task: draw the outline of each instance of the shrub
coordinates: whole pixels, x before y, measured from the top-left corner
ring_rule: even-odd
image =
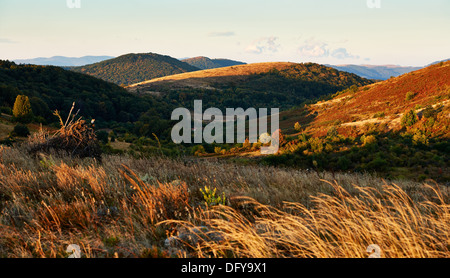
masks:
[[[197,145],[192,148],[192,153],[197,156],[203,154],[207,153],[206,152],[205,148],[203,148],[205,147],[201,145]]]
[[[4,106],[0,107],[0,113],[3,113],[9,115],[13,115],[12,110],[10,107],[9,107]]]
[[[416,95],[416,93],[409,91],[411,92],[407,92],[406,95],[405,100],[408,101],[412,100]]]
[[[117,137],[114,132],[112,132],[108,135],[110,136],[110,140],[111,142],[115,142]]]
[[[13,135],[21,137],[26,137],[30,135],[30,132],[27,126],[22,124],[19,124],[15,126],[13,131]]]
[[[376,143],[377,140],[375,136],[373,135],[367,135],[369,136],[365,136],[364,139],[363,144],[366,145],[370,145]]]
[[[374,114],[373,118],[384,118],[385,117],[385,113],[383,112],[379,112],[375,114]]]
[[[205,185],[204,190],[200,188],[200,192],[202,193],[206,206],[225,205],[226,205],[226,199],[225,194],[223,191],[222,196],[216,195],[217,188],[214,188],[213,191],[210,187],[206,186]]]
[[[301,142],[308,142],[308,135],[304,133],[303,133],[299,135],[298,138]]]
[[[401,125],[404,127],[410,127],[416,123],[418,121],[417,116],[417,115],[414,110],[411,109],[402,116],[401,121]]]
[[[106,144],[108,143],[108,137],[109,137],[107,132],[102,130],[103,131],[98,131],[96,134],[98,140],[103,143]]]
[[[352,93],[356,93],[358,90],[358,86],[357,85],[353,85],[349,88],[349,92]]]
[[[429,141],[426,135],[424,134],[419,130],[417,130],[414,134],[412,138],[412,141],[414,145],[420,145],[418,144],[428,145],[429,143]]]
[[[338,136],[338,132],[336,127],[334,126],[332,126],[327,132],[327,136],[330,137],[334,137]]]
[[[302,127],[300,123],[298,122],[296,122],[294,126],[294,129],[299,132],[303,131],[302,130]]]
[[[324,148],[322,140],[319,138],[311,137],[308,141],[311,147],[311,150],[316,153],[320,153],[322,152]]]
[[[438,112],[430,105],[428,106],[424,109],[422,113],[423,113],[423,117],[428,118],[432,118],[436,117],[436,116]]]
[[[376,158],[367,164],[367,169],[371,170],[380,171],[384,171],[387,169],[388,163],[386,160],[379,157]]]
[[[337,164],[338,168],[342,170],[348,170],[351,165],[351,161],[346,156],[342,156],[340,157],[339,158]]]

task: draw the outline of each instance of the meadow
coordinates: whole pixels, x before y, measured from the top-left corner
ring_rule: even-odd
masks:
[[[425,258],[450,257],[450,219],[449,188],[429,180],[422,183],[404,180],[386,180],[367,174],[319,172],[257,165],[239,165],[211,158],[171,158],[156,156],[138,159],[127,155],[103,155],[102,162],[91,158],[75,158],[54,153],[30,155],[24,147],[0,147],[0,257],[25,258],[30,257],[55,258],[68,257],[67,246],[74,243],[80,246],[82,257],[91,258],[196,257],[279,258],[368,258],[367,247],[372,244],[379,245],[381,258]]]

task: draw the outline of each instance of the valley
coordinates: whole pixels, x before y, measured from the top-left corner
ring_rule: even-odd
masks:
[[[0,1],[0,265],[4,273],[48,273],[106,276],[124,271],[171,277],[254,274],[270,277],[314,274],[321,277],[372,274],[389,275],[398,269],[405,276],[417,275],[420,271],[438,275],[449,272],[444,258],[450,258],[450,35],[450,1],[323,0],[319,1],[206,1],[90,1],[84,0],[32,1]],[[334,261],[343,258],[362,260]]]
[[[383,81],[375,81],[319,64],[278,62],[235,65],[208,69],[173,67],[167,71],[166,62],[172,58],[152,54],[152,66],[159,69],[149,75],[134,73],[150,57],[131,54],[118,57],[125,63],[118,66],[107,60],[82,69],[64,69],[52,66],[20,65],[7,61],[0,61],[0,175],[1,227],[0,256],[67,258],[64,246],[73,241],[83,246],[82,256],[90,258],[181,258],[224,257],[228,258],[293,257],[368,257],[364,249],[372,242],[378,242],[387,257],[446,257],[450,250],[438,244],[448,235],[449,164],[450,154],[450,62],[442,62]],[[205,106],[223,109],[232,107],[253,108],[277,107],[281,108],[278,154],[261,155],[261,148],[269,145],[263,141],[222,144],[175,144],[169,136],[175,122],[170,119],[172,111],[180,106],[193,110],[194,100],[202,100]],[[29,104],[28,115],[19,117],[18,96]],[[135,62],[127,85],[116,85],[128,74],[121,72]],[[400,235],[415,244],[405,245],[395,238]],[[26,243],[35,241],[39,233],[40,248]],[[94,72],[103,74],[102,78],[92,76]],[[398,214],[408,217],[399,221]]]

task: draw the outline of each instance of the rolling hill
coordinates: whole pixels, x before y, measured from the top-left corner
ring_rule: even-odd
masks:
[[[62,67],[29,65],[17,65],[12,62],[0,60],[0,107],[3,111],[11,113],[17,95],[25,95],[29,97],[35,120],[46,124],[57,123],[58,119],[52,113],[56,110],[62,111],[62,115],[66,115],[75,101],[75,111],[80,110],[78,115],[89,119],[95,118],[97,127],[114,127],[123,129],[130,132],[134,132],[134,125],[141,120],[140,125],[149,124],[144,132],[154,132],[159,135],[169,127],[169,121],[164,121],[170,118],[170,113],[174,107],[151,96],[137,96],[128,92],[123,88],[117,85],[83,74],[62,69]],[[147,112],[150,116],[145,119],[140,118]]]
[[[353,87],[342,91],[326,100],[281,112],[280,117],[280,127],[283,133],[279,155],[252,158],[261,159],[265,165],[285,166],[311,169],[318,172],[325,170],[334,172],[361,172],[372,173],[388,179],[426,181],[430,179],[450,186],[450,62],[443,62],[398,77],[357,88]]]
[[[339,132],[349,135],[361,134],[367,125],[382,125],[388,130],[401,130],[401,117],[412,108],[421,120],[425,121],[424,113],[435,113],[434,123],[429,127],[428,132],[433,136],[442,136],[450,139],[450,62],[443,62],[395,78],[361,87],[355,90],[346,90],[337,94],[330,100],[322,101],[294,111],[290,111],[283,115],[286,120],[282,125],[287,128],[297,121],[307,125],[307,131],[313,134],[324,135],[331,126],[337,127]]]
[[[128,86],[126,90],[139,94],[157,94],[172,100],[177,100],[180,105],[190,106],[194,99],[200,99],[212,106],[220,108],[231,107],[276,107],[284,109],[334,93],[354,85],[359,86],[371,84],[371,81],[358,76],[313,63],[301,64],[282,62],[262,63],[241,65],[222,68],[205,70],[174,75],[158,78]]]
[[[243,65],[247,63],[225,59],[211,59],[207,57],[199,56],[201,57],[197,57],[180,60],[182,61],[200,69],[211,69],[225,67],[240,65]]]
[[[70,70],[90,75],[100,79],[120,85],[128,85],[159,77],[181,73],[195,71],[199,70],[199,69],[169,56],[165,56],[153,53],[144,53],[140,54],[128,54],[120,56],[116,58],[80,67],[76,67],[70,68]]]

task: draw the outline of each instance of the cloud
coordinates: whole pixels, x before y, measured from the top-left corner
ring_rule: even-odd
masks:
[[[256,54],[269,53],[275,53],[279,51],[280,47],[281,46],[275,42],[279,39],[276,37],[265,37],[254,41],[254,42],[247,46],[248,47],[244,50],[247,52]]]
[[[300,55],[308,57],[313,57],[317,58],[322,57],[328,57],[329,55],[329,49],[327,43],[310,39],[311,40],[306,40],[303,45],[302,44],[299,48]]]
[[[360,57],[356,55],[351,55],[353,54],[348,53],[347,49],[343,48],[339,48],[332,51],[331,56],[335,58],[344,60],[345,59],[359,59]]]
[[[228,37],[235,36],[235,32],[229,31],[227,32],[212,32],[208,33],[208,37]]]
[[[349,59],[360,59],[360,56],[349,53],[347,49],[342,47],[334,48],[329,47],[328,43],[323,41],[317,40],[313,38],[305,41],[298,49],[301,56],[313,58],[325,58],[330,57],[342,60]]]

